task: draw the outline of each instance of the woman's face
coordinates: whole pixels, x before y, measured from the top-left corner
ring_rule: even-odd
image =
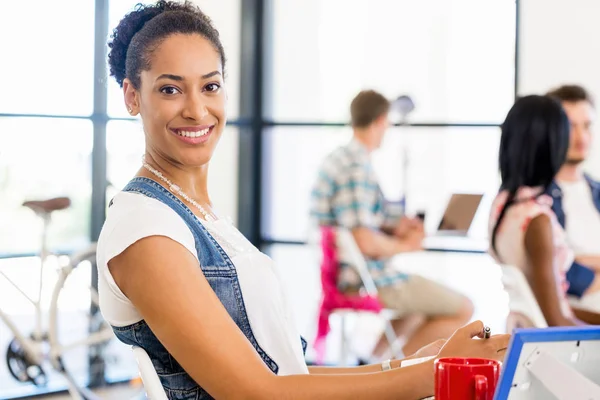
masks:
[[[134,114],[139,112],[142,118],[146,139],[146,149],[154,156],[158,156],[181,166],[199,166],[207,164],[211,158],[222,133],[226,122],[226,96],[220,55],[208,40],[197,34],[175,34],[166,38],[150,55],[151,66],[149,70],[141,72],[141,83],[139,91],[135,90],[127,80],[124,86],[126,103],[132,107]]]

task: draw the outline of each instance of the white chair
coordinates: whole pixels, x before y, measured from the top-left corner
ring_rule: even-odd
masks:
[[[157,373],[150,358],[144,349],[136,346],[131,346],[139,369],[140,374],[147,396],[149,400],[168,400]]]
[[[367,262],[363,254],[360,250],[351,232],[346,229],[336,228],[337,243],[341,250],[348,255],[352,265],[356,270],[368,295],[375,297],[379,297],[378,290],[368,268]],[[390,345],[391,352],[393,357],[402,356],[401,347],[390,320],[395,317],[395,311],[387,309],[380,313],[384,320],[384,331],[387,339]],[[348,360],[348,342],[345,331],[346,321],[346,317],[355,312],[340,310],[335,313],[341,316],[342,334],[341,342],[342,352],[341,356],[344,363]]]
[[[502,280],[504,287],[509,297],[509,307],[511,314],[521,315],[525,317],[537,328],[547,328],[548,325],[528,282],[522,271],[517,267],[510,265],[501,265],[502,275]],[[508,332],[512,330],[512,326],[508,326]]]

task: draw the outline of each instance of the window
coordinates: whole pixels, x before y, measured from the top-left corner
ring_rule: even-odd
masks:
[[[144,154],[144,135],[141,122],[137,121],[119,121],[109,121],[107,128],[107,177],[109,184],[107,195],[107,200],[110,201],[111,197],[124,187],[142,166],[141,161]]]
[[[512,103],[514,94],[515,2],[500,0],[483,2],[476,0],[424,0],[416,2],[409,0],[308,0],[300,2],[273,1],[272,64],[272,81],[268,93],[267,118],[276,121],[348,121],[349,104],[354,95],[363,88],[373,88],[392,98],[404,93],[412,96],[417,106],[410,120],[416,122],[473,122],[500,123]]]
[[[92,156],[107,157],[107,178],[112,185],[107,190],[108,199],[124,186],[140,167],[144,148],[144,136],[139,118],[131,118],[125,108],[122,91],[108,74],[95,80],[95,65],[106,48],[108,37],[96,37],[97,24],[108,24],[109,34],[116,27],[120,19],[137,4],[139,0],[65,0],[57,3],[34,0],[26,3],[15,2],[5,5],[0,13],[0,35],[7,39],[2,42],[3,61],[0,65],[0,74],[6,78],[0,98],[0,256],[0,269],[24,284],[27,293],[37,281],[28,280],[39,265],[38,257],[12,258],[17,254],[39,252],[42,223],[32,212],[21,206],[24,200],[64,196],[71,197],[72,207],[55,213],[48,237],[51,250],[70,252],[84,247],[90,241],[92,204],[99,199],[92,199]],[[226,79],[229,103],[228,116],[231,121],[238,117],[241,0],[194,0],[213,20],[220,32],[228,61]],[[211,194],[223,214],[235,217],[236,205],[237,151],[238,127],[226,128],[220,144],[221,151],[214,157],[210,173]],[[107,356],[108,363],[104,376],[108,381],[128,379],[137,374],[137,368],[130,352],[118,342]],[[39,392],[64,388],[64,380],[49,372],[50,381],[47,387],[39,388],[19,383],[10,376],[5,366],[0,365],[0,397],[33,395]],[[14,317],[18,325],[28,331],[28,323],[32,320],[31,307],[14,295],[16,291],[0,278],[0,306]],[[87,350],[83,349],[66,362],[77,362],[74,372],[77,379],[102,379],[94,368],[89,368]],[[85,298],[74,297],[69,299],[66,311],[73,310],[73,305],[85,309],[88,303]],[[5,349],[11,335],[0,321],[0,348]],[[106,113],[103,104],[94,104],[94,93],[107,93]],[[79,271],[78,283],[90,282],[91,268]],[[73,319],[71,328],[86,330],[88,321]],[[106,128],[106,147],[97,145],[104,136]],[[51,291],[52,277],[43,277]],[[51,265],[47,272],[52,276],[53,270]],[[108,4],[108,15],[103,13]]]
[[[264,156],[267,161],[263,165],[263,210],[262,233],[263,237],[285,240],[305,240],[310,228],[308,219],[310,200],[310,192],[314,183],[319,166],[328,153],[347,142],[351,136],[351,130],[347,128],[301,127],[275,127],[264,132]]]
[[[390,200],[399,200],[407,188],[407,212],[412,213],[423,210],[427,215],[427,229],[434,231],[439,221],[451,193],[486,193],[486,202],[481,208],[472,233],[477,236],[486,236],[485,222],[489,210],[487,200],[492,198],[499,186],[497,159],[500,130],[495,127],[461,127],[439,128],[408,127],[390,129],[380,149],[373,153],[372,161],[385,196]],[[351,138],[351,128],[311,127],[276,127],[265,132],[265,156],[270,164],[263,165],[263,196],[265,200],[263,206],[263,237],[277,240],[304,241],[310,232],[309,220],[310,194],[319,167],[324,158],[338,146],[346,144]],[[408,155],[407,184],[403,182],[403,170],[405,149]]]
[[[67,196],[71,198],[72,204],[68,210],[54,212],[48,243],[52,249],[70,250],[80,248],[89,242],[89,220],[91,183],[92,124],[87,120],[52,118],[18,118],[0,118],[0,190],[0,221],[2,221],[0,232],[0,254],[26,253],[39,251],[42,221],[31,211],[20,205],[27,200],[39,200],[52,197]]]
[[[500,134],[500,129],[496,127],[400,127],[389,130],[381,147],[373,156],[373,163],[386,198],[397,201],[405,194],[407,212],[414,215],[418,211],[426,211],[426,230],[432,232],[436,230],[450,196],[454,193],[480,193],[485,195],[469,234],[479,238],[487,237],[487,221],[492,200],[496,194],[500,184],[498,169],[498,157]],[[406,182],[402,181],[406,175]]]
[[[516,7],[514,2],[495,0],[483,2],[476,0],[426,0],[418,2],[406,0],[308,0],[300,3],[272,1],[268,3],[273,20],[269,35],[265,96],[262,175],[263,184],[261,234],[265,242],[305,242],[311,232],[308,217],[310,193],[319,166],[325,156],[336,147],[347,142],[351,136],[351,128],[347,126],[351,99],[362,89],[375,89],[391,100],[402,94],[411,95],[416,107],[409,116],[407,125],[389,129],[382,148],[373,154],[373,162],[385,196],[391,200],[399,200],[406,192],[408,213],[426,211],[426,230],[435,231],[451,193],[484,193],[484,199],[473,224],[471,234],[483,238],[488,236],[486,223],[490,204],[500,184],[497,161],[500,132],[498,127],[514,100],[515,88]]]
[[[4,77],[0,99],[0,113],[9,114],[32,114],[89,116],[92,112],[93,100],[94,14],[94,1],[68,0],[57,2],[34,0],[25,2],[3,2],[0,14],[0,35],[2,39],[2,62],[0,62],[0,76]]]

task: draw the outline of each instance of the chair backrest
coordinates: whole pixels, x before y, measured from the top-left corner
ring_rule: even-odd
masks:
[[[320,226],[321,236],[321,250],[322,254],[321,265],[321,282],[324,298],[324,305],[328,308],[348,308],[360,310],[379,312],[382,308],[377,296],[377,291],[372,278],[368,271],[366,262],[349,231],[330,226]],[[367,294],[351,295],[345,294],[340,292],[337,285],[339,267],[338,248],[339,245],[351,247],[352,260],[358,262],[359,273],[362,280],[363,284],[367,290]]]
[[[510,265],[501,265],[502,275],[502,281],[505,289],[509,296],[509,307],[511,312],[519,312],[529,318],[536,328],[546,328],[548,325],[528,282],[522,271],[517,267]]]
[[[316,351],[317,364],[323,363],[325,352],[325,339],[330,330],[329,319],[330,314],[336,310],[345,309],[349,310],[373,312],[377,313],[381,311],[382,307],[377,296],[357,294],[345,294],[340,291],[337,284],[339,268],[338,249],[338,237],[340,230],[332,226],[320,226],[321,246],[321,282],[323,295],[319,309],[317,331],[313,346]],[[367,270],[366,282],[374,283]],[[355,247],[356,245],[352,236],[350,237]],[[363,257],[364,267],[366,270],[366,263]],[[347,237],[344,241],[348,241]]]
[[[361,279],[367,293],[371,296],[378,296],[378,291],[373,279],[369,271],[366,259],[359,248],[350,230],[340,228],[336,228],[335,231],[337,235],[337,243],[350,258],[352,266],[356,269]]]
[[[144,349],[133,345],[132,348],[139,370],[142,381],[149,400],[168,400],[162,385],[150,358]]]
[[[320,226],[321,236],[321,283],[323,291],[326,293],[333,291],[337,291],[337,282],[338,266],[339,266],[336,247],[336,237],[335,228],[330,226]]]

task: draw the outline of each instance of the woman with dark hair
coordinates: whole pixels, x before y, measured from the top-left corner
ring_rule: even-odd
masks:
[[[130,114],[141,116],[145,138],[145,153],[138,174],[112,199],[98,244],[97,257],[101,311],[121,342],[143,348],[151,359],[169,399],[400,399],[423,398],[433,393],[433,360],[399,369],[401,360],[355,368],[307,367],[303,353],[307,343],[300,338],[276,268],[271,259],[259,251],[225,218],[216,214],[207,189],[208,166],[226,123],[225,57],[219,34],[208,17],[190,2],[160,1],[152,5],[139,5],[121,20],[112,37],[109,56],[110,72],[123,89],[125,106]],[[417,355],[480,357],[502,359],[508,342],[506,334],[483,340],[474,337],[483,335],[483,323],[475,322],[457,331],[446,343],[434,343]]]
[[[493,203],[490,220],[491,254],[498,262],[518,267],[522,270],[530,285],[549,326],[579,325],[583,323],[574,316],[566,297],[568,286],[565,275],[573,260],[573,254],[568,246],[565,234],[552,211],[552,198],[544,193],[565,161],[569,140],[569,121],[560,103],[550,97],[533,95],[518,99],[509,112],[502,126],[499,161],[502,182],[500,192]],[[532,322],[523,315],[518,325],[528,325]],[[594,314],[588,320],[600,322],[600,315]]]

